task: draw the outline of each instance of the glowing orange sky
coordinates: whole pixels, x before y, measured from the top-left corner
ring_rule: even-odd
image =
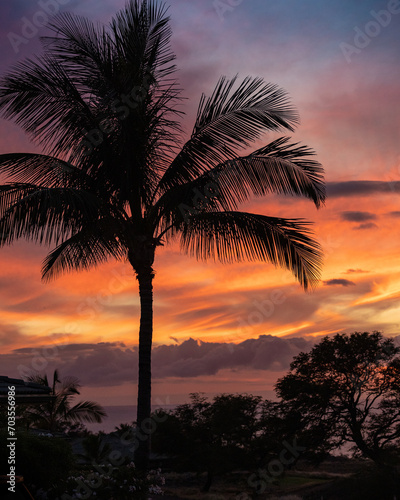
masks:
[[[156,258],[154,346],[180,344],[190,338],[217,343],[239,343],[265,334],[307,338],[342,331],[380,330],[391,337],[400,334],[400,261],[399,257],[400,193],[395,181],[400,180],[399,124],[400,68],[398,51],[400,15],[349,64],[343,56],[339,43],[351,43],[356,25],[364,26],[374,2],[348,6],[338,0],[330,4],[328,15],[317,2],[309,1],[301,8],[293,1],[291,17],[287,17],[289,6],[268,6],[263,1],[243,2],[222,23],[209,3],[172,1],[171,13],[175,37],[172,44],[178,55],[179,77],[187,95],[185,128],[189,132],[201,92],[210,94],[220,74],[259,75],[286,88],[299,110],[302,122],[293,138],[315,149],[319,161],[324,165],[328,184],[340,182],[343,187],[329,196],[325,206],[318,211],[308,201],[292,198],[273,197],[253,200],[242,209],[270,215],[292,218],[304,217],[315,222],[314,230],[324,249],[325,259],[321,283],[313,293],[304,293],[289,272],[260,262],[226,265],[198,262],[180,253],[177,246],[162,248]],[[139,306],[136,282],[127,264],[111,262],[89,272],[65,276],[47,285],[40,283],[40,268],[46,249],[21,242],[0,252],[0,336],[5,374],[19,377],[17,349],[67,344],[123,343],[130,347],[137,343]],[[213,375],[155,379],[155,395],[170,394],[172,401],[194,390],[217,391],[270,391],[276,373],[243,368],[241,372],[222,370]],[[0,120],[0,152],[35,150],[15,125]],[[135,389],[122,375],[106,396],[88,379],[89,393],[112,404],[125,400]],[[70,8],[76,12],[106,20],[111,12],[107,2],[81,2],[71,2]],[[16,57],[4,36],[2,73],[19,58],[37,49],[36,39]],[[26,7],[16,2],[15,13],[7,9],[2,31],[17,30],[21,16],[28,15]],[[366,194],[356,184],[351,193],[345,190],[349,182],[377,181],[376,187]],[[49,353],[45,369],[52,367],[56,362]],[[113,2],[113,12],[125,2]],[[85,383],[85,369],[82,365],[80,375]]]

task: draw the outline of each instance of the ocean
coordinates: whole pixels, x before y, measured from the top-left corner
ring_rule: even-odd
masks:
[[[136,418],[137,405],[121,405],[119,406],[105,406],[103,407],[107,414],[107,416],[102,423],[84,423],[87,429],[95,433],[101,431],[108,433],[114,431],[116,426],[118,426],[122,423],[127,424],[131,424]],[[168,409],[172,409],[177,405],[162,405],[163,408]],[[160,405],[153,405],[152,410],[162,407]]]

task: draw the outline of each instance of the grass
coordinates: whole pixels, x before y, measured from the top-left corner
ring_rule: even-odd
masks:
[[[205,481],[205,475],[168,473],[164,474],[166,478],[166,484],[164,490],[166,496],[170,495],[178,498],[182,500],[250,500],[254,491],[247,483],[249,473],[231,474],[221,477],[216,477],[211,488],[211,492],[205,493],[200,490]],[[306,487],[311,487],[331,482],[332,478],[311,477],[304,472],[304,475],[296,474],[288,474],[277,479],[274,483],[269,485],[268,489],[262,494],[257,497],[260,500],[272,499],[271,495],[275,495],[275,498],[293,500],[301,499],[303,497],[294,495],[296,491]]]
[[[317,478],[310,476],[291,475],[287,475],[280,478],[279,482],[279,486],[282,488],[289,489],[312,485],[323,484],[332,480],[331,478]]]

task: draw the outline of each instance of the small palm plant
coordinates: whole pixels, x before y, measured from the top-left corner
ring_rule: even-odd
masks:
[[[55,370],[53,374],[52,386],[49,385],[47,374],[42,375],[36,374],[28,377],[28,381],[51,387],[51,395],[55,397],[48,402],[39,404],[28,408],[25,415],[29,423],[35,427],[52,432],[57,431],[67,431],[74,427],[74,425],[85,422],[90,423],[101,423],[103,419],[107,415],[101,405],[91,401],[83,401],[73,404],[74,398],[80,394],[79,389],[81,386],[77,377],[68,376],[60,380],[58,370]]]

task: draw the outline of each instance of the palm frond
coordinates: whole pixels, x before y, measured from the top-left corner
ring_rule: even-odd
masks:
[[[35,383],[41,385],[49,386],[48,381],[47,375],[45,374],[33,373],[27,377],[26,380],[29,382]]]
[[[239,203],[246,201],[252,196],[262,196],[272,193],[309,197],[318,208],[325,199],[325,187],[322,166],[316,161],[309,158],[315,154],[310,148],[288,143],[289,138],[283,137],[244,157],[239,157],[217,165],[195,179],[168,189],[157,201],[153,208],[153,215],[160,224],[160,232],[164,231],[167,227],[176,226],[186,217],[192,213],[231,210],[236,210]]]
[[[234,92],[233,89],[237,77],[229,80],[223,76],[219,81],[211,97],[207,98],[203,95],[201,99],[194,128],[191,137],[171,164],[160,182],[159,190],[163,192],[174,185],[192,180],[219,163],[234,158],[239,150],[248,146],[268,130],[292,129],[299,121],[297,112],[289,102],[286,92],[275,85],[267,83],[261,78],[246,77]]]
[[[0,173],[6,175],[10,182],[17,182],[35,184],[39,184],[43,187],[69,186],[71,187],[78,184],[81,186],[89,185],[92,183],[92,179],[70,163],[54,157],[40,154],[25,153],[0,154]]]
[[[318,208],[325,200],[325,193],[324,172],[320,163],[309,158],[316,154],[313,150],[305,146],[297,147],[297,143],[288,145],[289,138],[281,137],[264,147],[244,157],[239,157],[228,161],[205,174],[206,179],[215,179],[218,184],[220,197],[229,192],[234,194],[238,202],[247,201],[251,195],[262,196],[272,193],[301,196],[311,199]]]
[[[65,376],[62,380],[58,380],[58,381],[61,385],[60,389],[59,391],[60,395],[65,396],[78,395],[80,394],[79,389],[81,386],[80,382],[78,378],[74,376]]]
[[[58,60],[47,54],[34,60],[30,59],[17,63],[9,73],[0,79],[0,106],[3,117],[13,119],[37,142],[46,150],[55,156],[64,155],[77,148],[82,141],[86,129],[91,130],[100,127],[99,121],[95,116],[87,92],[81,90],[73,80],[74,74],[68,73]]]
[[[126,258],[127,252],[124,246],[108,225],[102,227],[101,222],[87,226],[62,243],[49,253],[43,263],[42,270],[42,280],[49,281],[59,275],[74,270],[86,270],[90,268],[106,262],[111,258],[122,260]]]
[[[137,167],[135,172],[128,172],[128,184],[144,186],[140,196],[147,211],[153,194],[162,173],[175,155],[177,146],[180,141],[178,135],[181,131],[181,127],[176,118],[181,114],[176,108],[176,104],[181,99],[178,84],[171,76],[176,69],[173,63],[175,56],[170,47],[171,30],[165,6],[152,1],[142,2],[131,0],[123,10],[117,14],[111,24],[112,37],[115,42],[115,59],[122,61],[125,69],[123,75],[138,75],[138,80],[135,84],[131,81],[125,86],[128,92],[134,84],[141,88],[142,97],[137,108],[130,113],[124,124],[124,136],[132,152],[132,158]]]
[[[257,78],[246,77],[236,90],[232,92],[237,76],[230,80],[221,77],[211,97],[207,98],[203,95],[201,99],[192,136],[207,134],[214,139],[216,143],[227,143],[239,148],[250,145],[249,141],[253,141],[259,137],[262,130],[275,130],[283,128],[294,131],[293,126],[299,122],[298,114],[289,102],[287,93],[276,85],[264,82],[263,78]]]
[[[52,392],[53,395],[56,394],[56,388],[57,384],[61,383],[58,369],[55,369],[53,373],[53,377]],[[47,373],[45,376],[45,380],[47,383]]]
[[[152,0],[130,0],[106,27],[70,13],[58,15],[51,22],[52,35],[44,39],[45,55],[18,63],[0,82],[0,110],[4,117],[13,119],[40,144],[49,155],[18,154],[0,156],[0,174],[5,174],[12,182],[0,188],[0,247],[22,237],[38,242],[58,245],[47,257],[43,265],[43,280],[73,269],[85,269],[111,258],[124,259],[135,252],[138,240],[155,244],[182,231],[183,248],[196,250],[203,257],[212,255],[227,261],[236,258],[261,258],[290,268],[305,287],[315,278],[320,257],[315,241],[308,237],[305,223],[236,213],[238,205],[253,196],[277,193],[309,197],[318,208],[325,198],[321,164],[312,159],[313,151],[282,138],[250,154],[237,155],[267,131],[292,130],[300,119],[284,90],[259,78],[248,77],[241,81],[221,77],[210,97],[202,95],[191,137],[177,155],[179,124],[177,120],[180,90],[173,75],[176,69],[170,43],[171,31],[165,5]]]
[[[81,401],[69,409],[66,413],[66,419],[71,421],[80,422],[101,423],[103,419],[107,414],[101,405],[91,401]]]
[[[211,258],[226,263],[248,260],[258,260],[270,262],[276,266],[281,266],[290,270],[305,289],[315,286],[319,280],[322,260],[321,246],[310,236],[309,223],[300,219],[294,219],[290,220],[241,212],[221,212],[219,213],[203,213],[192,216],[186,223],[182,225],[181,244],[182,250],[190,255],[206,260]]]
[[[0,186],[0,220],[6,212],[14,205],[27,196],[35,192],[39,188],[35,185],[28,184],[22,183],[11,183],[13,184],[3,185]],[[4,240],[4,234],[2,238]]]
[[[71,401],[73,397],[79,394],[80,383],[78,378],[72,376],[68,376],[60,379],[58,369],[53,372],[52,393],[56,398],[47,403],[38,404],[33,407],[28,408],[27,413],[30,422],[41,428],[51,430],[62,430],[72,422],[95,422],[100,423],[107,415],[102,406],[92,401],[82,401],[71,407]],[[46,374],[33,374],[26,380],[46,385],[48,385],[48,379]]]
[[[55,34],[51,36],[42,37],[41,40],[47,52],[51,54],[62,63],[63,67],[70,71],[74,72],[78,81],[85,87],[89,81],[98,81],[103,80],[105,84],[112,78],[113,67],[112,52],[112,42],[104,26],[98,23],[97,24],[84,17],[68,12],[64,12],[59,14],[49,22],[48,27]],[[79,74],[77,71],[79,67]]]
[[[157,80],[164,79],[176,70],[176,66],[170,63],[176,58],[170,47],[170,40],[172,32],[169,23],[169,18],[166,14],[167,9],[164,4],[151,1],[141,2],[134,0],[130,0],[125,7],[116,15],[111,24],[111,28],[120,62],[125,61],[125,64],[132,65],[141,64],[143,70],[153,74]]]
[[[72,232],[80,230],[83,226],[97,220],[102,213],[108,214],[105,209],[104,202],[91,193],[79,189],[69,188],[42,188],[38,186],[19,184],[14,184],[0,188],[0,206],[3,210],[0,214],[0,232],[1,237],[0,245],[10,244],[18,238],[24,237],[29,240],[48,244],[61,241]],[[13,204],[4,211],[5,204],[2,200],[3,196],[6,201],[12,199]]]

